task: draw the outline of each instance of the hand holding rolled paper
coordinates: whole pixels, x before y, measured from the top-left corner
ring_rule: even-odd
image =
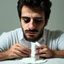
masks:
[[[41,59],[40,60],[39,55],[35,55],[39,53],[39,49],[36,48],[39,48],[41,45],[37,42],[33,43],[35,42],[31,42],[31,57],[26,58],[22,59],[22,62],[27,63],[33,64],[31,63],[36,64],[42,64],[48,60],[44,60],[43,58]],[[32,61],[29,61],[30,60]]]

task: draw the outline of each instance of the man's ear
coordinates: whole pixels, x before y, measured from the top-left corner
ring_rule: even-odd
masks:
[[[45,25],[44,25],[45,27],[48,23],[48,20],[45,20]]]

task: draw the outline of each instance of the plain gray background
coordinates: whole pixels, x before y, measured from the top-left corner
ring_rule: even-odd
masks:
[[[19,21],[16,5],[17,7],[17,1],[19,0],[0,0],[0,34],[3,34],[1,33],[6,32],[14,29],[20,27],[20,19]],[[64,0],[50,0],[52,1],[52,6],[51,8],[52,12],[51,10],[50,20],[49,18],[48,24],[46,28],[52,30],[60,30],[64,31]]]

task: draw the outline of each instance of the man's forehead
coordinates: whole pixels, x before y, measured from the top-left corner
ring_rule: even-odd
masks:
[[[22,11],[21,9],[22,15],[27,15],[31,14],[38,15],[43,15],[44,13],[44,11],[43,11],[38,8],[30,7],[26,6],[23,6]]]
[[[44,12],[44,10],[43,10],[39,7],[30,7],[25,5],[23,6],[21,11],[24,10],[22,11],[26,10],[24,11],[30,10],[36,12]]]

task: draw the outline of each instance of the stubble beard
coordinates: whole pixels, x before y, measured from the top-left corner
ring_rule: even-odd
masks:
[[[38,41],[43,35],[43,29],[44,31],[43,27],[42,29],[38,35],[37,37],[31,36],[30,37],[30,38],[27,37],[24,32],[23,27],[22,29],[24,38],[28,41],[33,42]]]

